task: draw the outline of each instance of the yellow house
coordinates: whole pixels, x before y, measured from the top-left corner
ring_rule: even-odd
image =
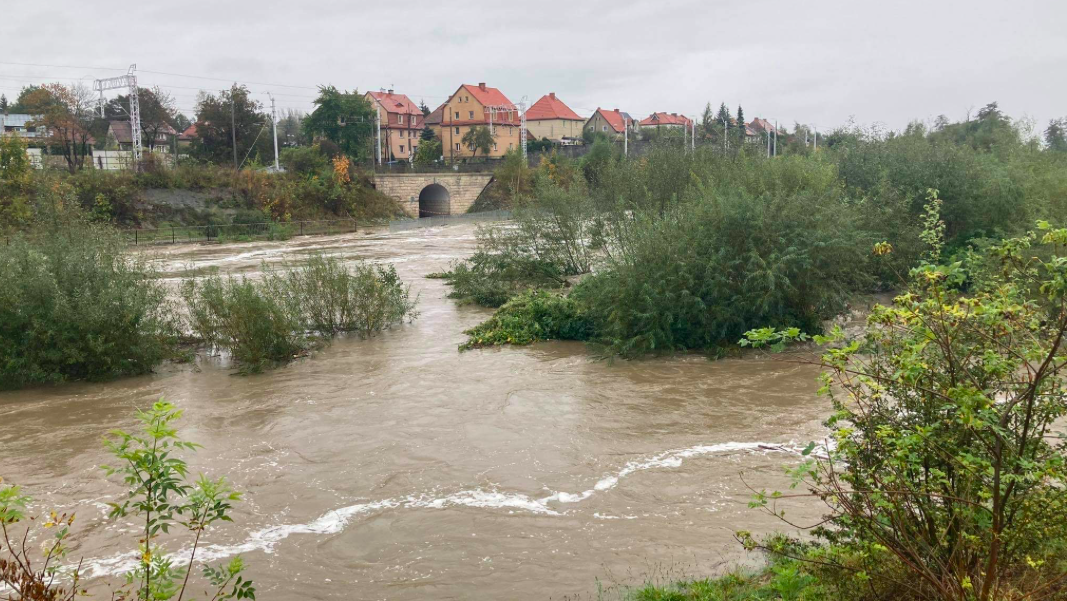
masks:
[[[533,139],[547,139],[559,143],[577,142],[581,141],[585,120],[572,111],[569,107],[556,97],[554,91],[542,97],[527,110],[526,115],[528,135]]]
[[[482,151],[462,142],[464,136],[474,127],[492,127],[494,143],[487,156],[491,158],[501,158],[508,151],[520,147],[520,115],[514,104],[496,88],[488,87],[483,82],[476,85],[464,84],[440,107],[427,119],[427,123],[441,141],[443,157],[450,161],[463,160],[486,156]]]
[[[381,136],[381,156],[383,161],[410,160],[419,143],[423,117],[421,110],[405,94],[397,94],[391,89],[387,91],[368,92],[364,95],[380,118]]]

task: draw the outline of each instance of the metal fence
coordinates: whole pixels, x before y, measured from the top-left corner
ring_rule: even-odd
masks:
[[[284,240],[295,236],[314,235],[328,235],[354,232],[357,228],[357,222],[353,219],[339,219],[337,220],[299,221],[280,223],[274,222],[197,226],[179,226],[123,230],[123,234],[132,245],[142,245],[217,242],[232,242],[254,240]],[[382,222],[362,222],[361,226],[386,225]]]

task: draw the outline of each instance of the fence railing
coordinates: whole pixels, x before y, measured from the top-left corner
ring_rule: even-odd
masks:
[[[123,230],[123,234],[132,245],[139,245],[244,241],[256,239],[267,240],[282,240],[305,235],[326,235],[348,233],[356,231],[358,223],[353,219],[331,220],[251,223],[197,226],[174,226],[148,229],[144,228]],[[387,224],[383,222],[361,222],[362,227]]]

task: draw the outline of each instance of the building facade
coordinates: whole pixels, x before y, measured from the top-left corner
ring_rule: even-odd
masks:
[[[564,103],[556,97],[555,92],[550,92],[532,105],[526,112],[527,130],[530,139],[547,139],[560,144],[572,144],[581,142],[585,119],[579,116]]]
[[[509,151],[520,147],[520,135],[521,119],[517,107],[497,89],[480,82],[476,85],[464,84],[428,119],[429,125],[442,144],[442,154],[448,161],[464,161],[478,157],[501,158]],[[488,154],[463,141],[464,136],[474,127],[490,127],[493,133],[493,143]]]
[[[424,127],[422,110],[404,94],[397,94],[392,89],[375,92],[368,92],[364,95],[379,115],[381,131],[381,156],[383,162],[396,161],[410,161],[418,147],[421,131]]]
[[[609,110],[598,107],[592,116],[586,121],[585,128],[591,130],[593,134],[600,133],[615,137],[622,137],[628,128],[631,134],[637,131],[637,123],[629,114],[618,109]]]

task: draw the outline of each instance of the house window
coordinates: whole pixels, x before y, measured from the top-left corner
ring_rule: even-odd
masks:
[[[493,151],[497,151],[498,148],[496,143],[494,143],[493,146]]]
[[[459,135],[458,134],[460,133],[460,129],[459,127],[455,127],[455,134]]]
[[[474,144],[470,144],[469,143],[468,148],[470,151],[474,151],[475,147]]]
[[[402,114],[398,114],[397,117],[398,121],[396,122],[399,124],[403,124],[404,120],[403,121],[403,116]]]
[[[402,153],[404,153],[404,149],[405,147],[404,145],[400,145],[399,147],[399,151]]]
[[[602,126],[602,131],[606,132],[607,130],[607,126],[605,125]]]
[[[469,111],[469,119],[474,119],[474,113],[473,111]]]
[[[457,110],[455,113],[455,119],[459,120],[458,119],[460,118],[460,114]]]
[[[461,144],[459,143],[455,143],[455,150],[457,150],[457,151],[461,150]]]

